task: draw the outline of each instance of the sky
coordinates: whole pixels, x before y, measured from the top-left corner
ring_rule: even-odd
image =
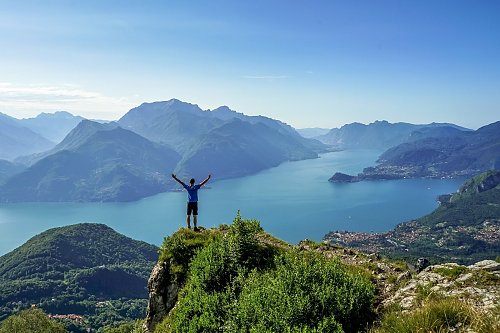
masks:
[[[130,109],[143,103],[177,98],[209,110],[224,105],[249,115],[263,115],[281,120],[297,128],[312,127],[332,128],[353,122],[369,123],[378,120],[415,123],[450,122],[470,128],[477,128],[500,119],[500,1],[492,0],[347,1],[262,0],[244,1],[117,1],[113,0],[51,1],[0,1],[0,111],[17,118],[33,117],[42,112],[66,111],[92,119],[117,120]]]

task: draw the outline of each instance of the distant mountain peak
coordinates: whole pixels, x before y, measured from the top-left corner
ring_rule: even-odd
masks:
[[[52,113],[50,113],[42,112],[35,117],[35,119],[48,119],[52,118],[65,119],[69,119],[78,118],[83,119],[83,117],[77,116],[74,115],[69,112],[65,111],[56,111]],[[29,119],[31,118],[26,118]]]

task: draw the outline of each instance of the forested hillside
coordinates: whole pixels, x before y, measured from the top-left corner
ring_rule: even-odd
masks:
[[[78,332],[85,332],[87,328],[98,328],[108,324],[144,317],[146,308],[147,288],[147,279],[157,257],[157,248],[147,243],[130,239],[101,224],[78,224],[48,230],[34,237],[20,247],[0,258],[0,320],[4,319],[10,314],[21,309],[27,308],[34,304],[48,313],[66,315],[71,314],[83,317],[82,322],[69,320],[67,324]]]

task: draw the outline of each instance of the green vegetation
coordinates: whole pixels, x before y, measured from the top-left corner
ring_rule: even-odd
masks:
[[[156,333],[173,332],[215,332],[220,331],[245,332],[356,332],[367,326],[373,319],[374,286],[365,275],[352,272],[337,260],[328,260],[318,253],[287,248],[278,243],[262,241],[268,239],[257,221],[242,219],[238,214],[231,226],[215,231],[205,231],[193,237],[188,230],[182,230],[166,239],[161,251],[161,260],[170,260],[177,279],[186,279],[175,307],[155,329]],[[177,251],[185,251],[182,260],[174,260]]]
[[[434,272],[441,275],[453,280],[457,278],[463,273],[467,271],[467,268],[464,266],[453,266],[451,267],[442,267],[434,268]]]
[[[2,322],[0,324],[0,333],[66,333],[68,332],[61,323],[54,320],[49,319],[47,315],[41,309],[30,309],[22,311],[17,314],[11,316]]]
[[[122,324],[116,327],[108,327],[104,329],[104,333],[142,333],[142,321],[140,320],[135,320],[137,321],[133,321]]]
[[[474,310],[472,307],[458,300],[451,298],[432,301],[421,307],[415,311],[408,313],[402,313],[399,311],[393,311],[384,316],[378,328],[372,330],[371,333],[410,333],[429,332],[433,333],[448,332],[466,332],[473,331],[479,333],[491,333],[500,331],[500,324],[495,318],[495,316],[487,316]]]
[[[64,324],[74,332],[85,332],[87,328],[98,329],[108,325],[114,325],[134,319],[144,319],[147,303],[147,280],[157,257],[157,248],[147,243],[133,240],[117,233],[106,225],[86,223],[51,229],[36,236],[17,249],[0,258],[0,321],[23,309],[29,308],[33,304],[51,314],[75,314],[84,317],[83,321],[64,320]]]

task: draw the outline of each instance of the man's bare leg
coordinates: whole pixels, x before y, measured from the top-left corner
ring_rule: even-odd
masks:
[[[190,221],[190,215],[187,215],[187,225],[189,229],[191,228]],[[196,225],[196,218],[194,218],[195,222],[195,227]]]
[[[196,231],[197,227],[197,215],[193,215],[194,228]]]

